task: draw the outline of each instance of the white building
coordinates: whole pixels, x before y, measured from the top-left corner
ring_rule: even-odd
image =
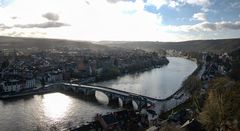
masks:
[[[33,79],[29,79],[20,81],[21,80],[16,80],[2,81],[0,84],[1,89],[2,87],[2,91],[6,93],[11,92],[18,92],[22,90],[23,89],[30,89],[35,87],[36,85],[36,81],[33,77]]]
[[[29,89],[30,88],[34,88],[36,85],[36,81],[33,77],[33,79],[27,79],[25,85],[25,87],[23,88]]]
[[[5,81],[1,82],[1,86],[4,92],[17,92],[21,90],[23,88],[19,80],[8,80],[10,81]]]

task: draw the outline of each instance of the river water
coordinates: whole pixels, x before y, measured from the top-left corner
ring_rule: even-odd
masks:
[[[80,98],[60,93],[53,93],[41,95],[37,95],[15,99],[7,100],[0,100],[0,131],[15,131],[38,130],[65,129],[68,127],[73,127],[87,122],[93,120],[96,113],[105,113],[118,110],[120,109],[115,107],[110,107],[106,105],[107,97],[103,94],[97,91],[96,96],[99,102],[94,102],[87,100],[80,99]],[[122,76],[116,79],[98,83],[95,84],[140,94],[152,97],[159,98],[165,98],[169,96],[179,89],[183,80],[193,72],[197,67],[196,63],[186,59],[174,57],[168,57],[170,63],[167,65],[160,68],[152,69],[152,70],[134,74]]]
[[[116,89],[122,90],[139,94],[156,98],[165,98],[171,95],[175,92],[180,88],[183,81],[184,80],[197,68],[197,64],[194,62],[187,59],[175,57],[169,57],[168,56],[169,64],[160,68],[156,68],[149,71],[133,74],[123,76],[116,79],[103,82],[96,83],[96,85],[99,85],[109,87]]]

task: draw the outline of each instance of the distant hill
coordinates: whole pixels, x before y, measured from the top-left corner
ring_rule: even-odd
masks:
[[[141,49],[147,51],[154,51],[160,53],[165,53],[164,49],[165,50],[170,49],[179,50],[177,51],[196,52],[205,52],[203,51],[218,53],[226,52],[230,52],[240,48],[240,38],[236,39],[230,39],[208,40],[196,40],[192,41],[176,42],[160,42],[138,41],[109,41],[93,42],[95,43],[88,41],[77,41],[58,39],[35,38],[11,37],[10,37],[0,36],[0,49],[10,49],[17,48],[15,49],[27,48],[31,48],[36,47],[42,49],[56,48],[61,47],[59,48],[66,47],[70,47],[74,48],[74,47],[91,49],[94,50],[101,50],[109,48],[106,46],[114,47],[118,47],[130,49]]]
[[[113,46],[127,48],[132,48],[130,49],[138,48],[148,50],[157,51],[162,49],[166,50],[167,49],[172,49],[180,51],[193,52],[205,52],[203,51],[218,53],[226,52],[230,52],[236,49],[240,48],[240,38],[236,39],[229,39],[209,40],[196,40],[192,41],[176,42],[146,42],[148,41],[130,42],[118,41],[114,42],[106,41],[99,42],[100,44],[104,44],[109,46]]]
[[[37,38],[33,38],[15,37],[10,37],[0,36],[0,49],[10,49],[17,48],[15,49],[31,48],[36,47],[41,49],[45,49],[63,47],[70,47],[74,48],[75,47],[91,49],[96,50],[108,48],[106,46],[102,45],[93,44],[93,43],[86,41],[75,41],[59,39],[55,39]]]
[[[98,44],[106,45],[112,47],[118,47],[130,49],[139,49],[144,50],[150,52],[157,52],[161,54],[165,54],[165,50],[159,45],[159,42],[144,42],[140,41],[142,42],[138,41],[140,42],[135,41],[135,42],[119,41],[100,41],[102,42],[98,42]]]

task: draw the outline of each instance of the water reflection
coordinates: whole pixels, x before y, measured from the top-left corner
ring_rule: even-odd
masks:
[[[42,100],[43,102],[43,107],[45,116],[46,116],[53,120],[57,120],[65,116],[67,110],[69,109],[71,102],[71,101],[70,97],[60,93],[51,93],[53,94],[48,94],[44,95]]]

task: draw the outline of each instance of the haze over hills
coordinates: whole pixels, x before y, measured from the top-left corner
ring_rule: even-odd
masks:
[[[240,38],[235,38],[237,39],[228,39],[208,40],[196,40],[192,41],[174,42],[161,42],[137,41],[133,42],[121,41],[115,41],[117,42],[109,41],[103,41],[98,43],[110,46],[126,48],[135,49],[143,49],[149,51],[161,51],[163,48],[164,50],[173,49],[178,51],[195,52],[205,52],[203,51],[218,53],[226,52],[230,52],[236,49],[240,48]]]
[[[230,52],[239,48],[240,48],[240,38],[233,39],[229,39],[207,40],[196,40],[192,41],[174,42],[161,42],[139,41],[102,41],[98,42],[82,41],[76,41],[60,39],[35,38],[11,37],[0,36],[0,48],[3,49],[10,49],[17,48],[15,49],[27,48],[31,48],[36,47],[42,49],[47,48],[66,47],[75,48],[73,47],[86,48],[96,50],[100,50],[105,49],[109,47],[117,47],[129,49],[141,49],[147,51],[154,51],[160,53],[164,53],[164,49],[165,50],[173,49],[178,51],[195,52],[205,52],[203,51],[218,53],[226,52]]]
[[[131,49],[139,49],[144,50],[150,52],[155,51],[153,52],[157,52],[161,54],[165,53],[164,49],[158,44],[160,42],[151,42],[135,41],[128,42],[126,41],[100,41],[102,42],[98,42],[98,44],[106,45],[112,47],[117,47]]]
[[[11,49],[15,48],[17,49],[28,48],[32,48],[36,47],[41,49],[45,49],[62,47],[75,48],[73,47],[86,48],[96,50],[104,49],[108,47],[105,47],[107,46],[94,44],[88,41],[76,41],[60,39],[54,39],[38,38],[34,38],[16,37],[10,37],[0,36],[0,49]]]

